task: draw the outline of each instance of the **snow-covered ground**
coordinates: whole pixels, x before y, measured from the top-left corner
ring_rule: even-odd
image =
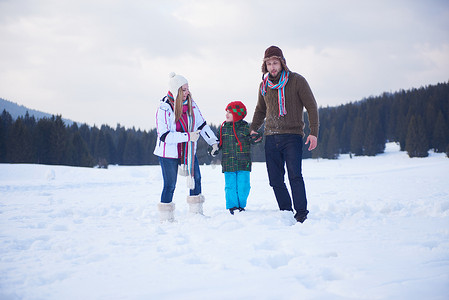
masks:
[[[296,223],[291,214],[279,211],[268,181],[264,163],[255,163],[251,175],[252,187],[246,211],[233,216],[225,209],[224,180],[220,166],[202,166],[205,217],[189,215],[186,201],[187,189],[183,176],[179,178],[175,197],[177,222],[160,224],[156,208],[162,185],[160,166],[111,167],[107,170],[58,166],[0,164],[0,299],[449,299],[449,159],[442,154],[432,154],[427,158],[411,159],[394,144],[388,144],[385,154],[374,157],[342,157],[338,160],[304,160],[303,171],[308,195],[310,215],[304,224]]]

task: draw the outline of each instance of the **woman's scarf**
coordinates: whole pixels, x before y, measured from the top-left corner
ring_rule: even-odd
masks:
[[[280,77],[279,83],[275,84],[269,80],[269,75],[265,76],[263,79],[261,88],[261,92],[262,96],[265,96],[267,91],[267,86],[272,89],[277,89],[278,91],[279,116],[283,116],[286,115],[285,100],[285,87],[288,81],[289,77],[289,72],[285,72],[285,70],[283,70]]]
[[[195,147],[195,142],[190,141],[182,143],[181,160],[181,164],[179,168],[179,174],[183,176],[187,176],[187,187],[192,190],[195,188],[194,173],[194,165],[195,155],[194,151]],[[190,132],[194,131],[195,118],[194,114],[190,115],[187,110],[178,122],[180,123],[183,132]],[[187,105],[189,100],[186,100],[182,105]],[[185,113],[186,117],[183,117]]]

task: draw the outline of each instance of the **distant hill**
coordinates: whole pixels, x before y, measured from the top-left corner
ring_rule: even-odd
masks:
[[[25,116],[28,110],[29,116],[33,116],[36,118],[34,119],[51,118],[52,114],[47,113],[28,108],[22,105],[0,98],[0,114],[5,110],[12,116],[13,120],[15,120],[19,117],[21,116]],[[66,125],[70,126],[74,123],[72,120],[66,119],[62,119]]]

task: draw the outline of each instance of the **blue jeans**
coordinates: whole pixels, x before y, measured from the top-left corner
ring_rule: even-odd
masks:
[[[235,207],[240,208],[245,208],[247,203],[247,199],[249,195],[250,189],[250,171],[238,171],[236,172],[225,172],[225,189],[226,205],[226,209],[230,209]]]
[[[178,159],[168,158],[159,157],[159,161],[161,166],[164,184],[161,196],[161,203],[168,203],[172,202],[174,192],[176,185],[178,173]],[[194,168],[194,172],[195,188],[192,190],[190,190],[190,196],[193,196],[201,194],[201,175],[198,161],[195,155]]]
[[[285,168],[286,164],[292,195],[294,208],[299,215],[308,215],[307,202],[304,181],[302,175],[302,152],[303,140],[301,135],[291,134],[282,134],[278,135],[270,135],[266,136],[265,150],[267,170],[270,184],[274,191],[277,202],[280,210],[288,210],[292,211],[292,201],[284,180]]]

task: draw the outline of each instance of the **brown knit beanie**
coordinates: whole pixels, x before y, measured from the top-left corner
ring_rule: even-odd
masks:
[[[287,73],[289,70],[286,64],[286,60],[281,49],[279,47],[275,46],[270,46],[265,50],[264,59],[262,66],[262,73],[264,73],[264,74],[268,72],[266,65],[266,61],[271,58],[278,58],[280,61],[283,68]]]

